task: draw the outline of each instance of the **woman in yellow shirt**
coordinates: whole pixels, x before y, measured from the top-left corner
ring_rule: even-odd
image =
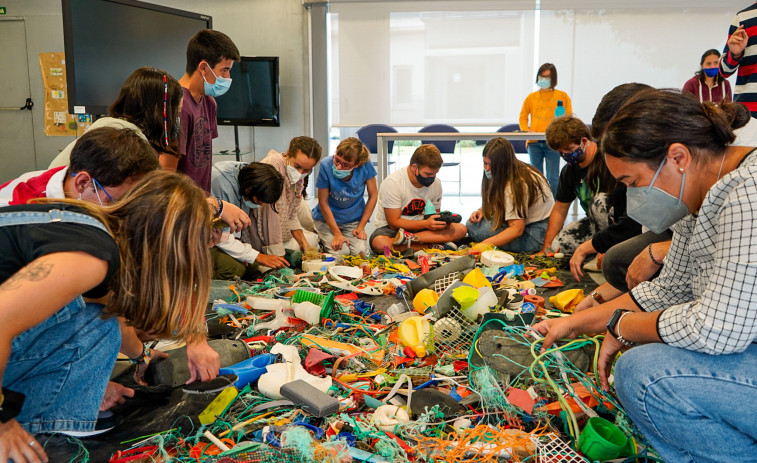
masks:
[[[567,93],[556,89],[557,81],[557,74],[556,67],[551,63],[543,63],[537,73],[536,83],[541,89],[528,95],[523,104],[519,120],[520,130],[531,132],[544,132],[549,124],[555,117],[557,106],[561,105],[564,109],[564,114],[569,115],[573,112],[571,101]],[[545,140],[529,140],[527,146],[531,164],[545,174],[554,195],[558,184],[560,156],[558,152],[550,149]],[[543,167],[546,159],[546,173]]]

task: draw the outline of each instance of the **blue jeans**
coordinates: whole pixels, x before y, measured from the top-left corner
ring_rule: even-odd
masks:
[[[38,325],[16,336],[12,341],[12,352],[4,372],[3,387],[25,394],[26,398],[20,414],[17,418],[18,422],[31,433],[47,433],[61,431],[93,431],[108,380],[120,347],[121,339],[118,321],[115,317],[102,319],[102,305],[85,303],[81,296],[77,298]]]
[[[500,248],[504,250],[514,252],[536,252],[540,251],[543,245],[546,233],[548,223],[548,219],[526,225],[524,232],[521,236]],[[466,224],[468,230],[468,234],[474,242],[479,242],[492,237],[504,231],[509,226],[506,222],[498,229],[492,231],[492,221],[488,219],[483,219],[475,224],[469,220]]]
[[[529,155],[531,164],[546,176],[553,194],[556,194],[559,177],[560,154],[556,151],[550,149],[545,141],[530,142],[527,146],[527,151]],[[543,167],[546,160],[546,173]]]
[[[757,344],[752,344],[742,353],[723,355],[709,355],[657,343],[635,347],[620,356],[614,370],[616,391],[627,413],[666,463],[691,462],[736,462],[757,461],[757,367]]]

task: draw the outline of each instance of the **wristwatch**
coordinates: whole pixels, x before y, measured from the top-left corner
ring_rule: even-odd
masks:
[[[589,295],[598,303],[600,304],[604,304],[606,302],[600,293],[595,289],[596,290],[591,291]]]
[[[617,331],[617,327],[621,319],[627,314],[632,311],[625,309],[617,309],[612,315],[606,326],[608,332],[615,338],[623,345],[629,347],[635,346],[636,343],[627,340],[620,335]]]

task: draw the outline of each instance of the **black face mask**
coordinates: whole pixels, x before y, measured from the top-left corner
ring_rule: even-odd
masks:
[[[424,177],[420,175],[419,169],[417,174],[415,174],[416,179],[423,187],[427,187],[431,186],[434,182],[435,180],[435,176],[429,177]]]

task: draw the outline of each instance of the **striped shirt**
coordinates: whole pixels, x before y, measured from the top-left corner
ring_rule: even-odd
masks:
[[[716,355],[742,352],[757,339],[757,204],[753,201],[757,194],[757,150],[753,150],[743,160],[739,167],[724,176],[710,188],[698,213],[689,215],[675,224],[673,239],[659,276],[653,280],[639,284],[629,294],[643,311],[663,311],[659,316],[657,330],[664,343],[686,349]]]
[[[732,35],[741,24],[749,37],[747,45],[740,59],[734,59],[726,44],[720,63],[720,72],[725,77],[729,77],[737,72],[736,84],[734,90],[734,101],[740,102],[746,105],[751,112],[753,117],[757,117],[757,2],[737,13],[729,29],[728,38]]]

